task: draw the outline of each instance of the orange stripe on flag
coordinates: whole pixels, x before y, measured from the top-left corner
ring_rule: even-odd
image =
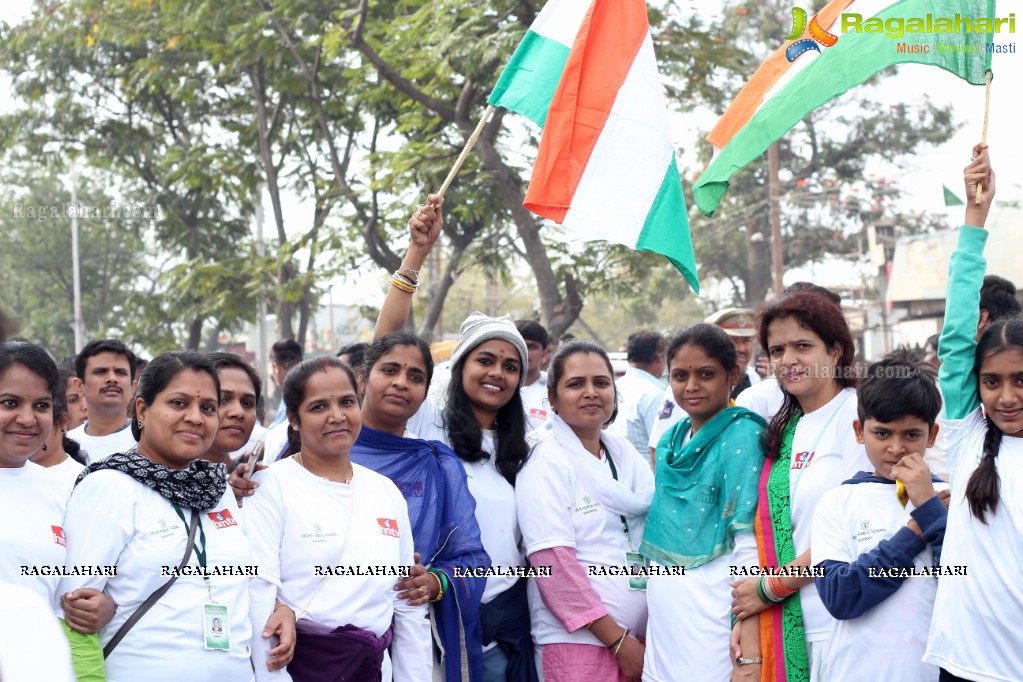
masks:
[[[756,71],[705,139],[720,150],[729,142],[736,132],[748,123],[762,102],[765,95],[792,66],[795,62],[788,62],[784,51],[793,41],[787,41],[772,53]],[[856,0],[832,0],[816,15],[818,27],[824,29],[833,25],[841,13]],[[810,37],[809,27],[799,39]]]
[[[524,204],[530,210],[559,224],[563,222],[586,166],[608,118],[616,98],[648,31],[647,8],[644,0],[595,0],[582,24],[571,50],[548,113],[533,173]]]

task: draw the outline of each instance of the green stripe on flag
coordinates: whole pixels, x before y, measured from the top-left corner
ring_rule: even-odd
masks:
[[[716,210],[728,186],[730,177],[765,152],[772,142],[782,137],[810,112],[839,96],[889,66],[899,63],[918,63],[937,66],[975,85],[985,85],[985,72],[990,66],[991,54],[986,51],[985,44],[996,36],[990,33],[945,33],[906,35],[896,39],[881,33],[849,32],[842,35],[834,46],[825,48],[819,56],[772,97],[717,155],[693,187],[696,205],[708,217]],[[957,14],[967,18],[994,17],[994,0],[900,0],[874,16],[883,20],[926,16],[929,12],[935,17],[952,17]],[[899,43],[923,43],[946,45],[948,49],[933,49],[928,53],[898,52]]]
[[[680,177],[674,155],[635,245],[636,250],[653,252],[663,255],[679,270],[697,294],[700,290],[694,251]]]
[[[532,31],[528,31],[508,63],[488,99],[488,104],[505,108],[522,115],[543,128],[550,104],[556,90],[570,52],[570,47],[544,37]]]

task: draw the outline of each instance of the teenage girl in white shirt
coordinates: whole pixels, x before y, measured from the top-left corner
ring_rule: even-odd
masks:
[[[945,401],[942,428],[947,434],[948,468],[952,493],[941,560],[943,566],[965,566],[965,575],[940,578],[924,661],[941,667],[939,680],[997,682],[1020,679],[1023,638],[1016,617],[1023,612],[1023,588],[1020,581],[1020,566],[1023,558],[1023,322],[1019,314],[992,322],[984,328],[980,321],[980,290],[986,268],[983,250],[988,234],[983,228],[995,194],[995,180],[985,145],[973,147],[974,158],[963,173],[969,199],[957,249],[950,262],[944,325],[938,347],[942,363],[938,374]],[[978,185],[983,189],[980,203],[975,201]]]

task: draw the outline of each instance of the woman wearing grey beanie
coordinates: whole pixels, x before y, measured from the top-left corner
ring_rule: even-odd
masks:
[[[526,375],[527,355],[525,342],[509,317],[491,317],[476,311],[462,323],[459,341],[451,357],[451,376],[442,410],[428,400],[408,422],[408,430],[420,438],[439,440],[449,445],[460,459],[467,473],[469,489],[476,501],[476,513],[483,544],[493,563],[483,595],[480,615],[483,628],[484,681],[532,682],[538,679],[533,656],[528,603],[522,569],[527,565],[516,515],[514,489],[515,479],[529,455],[526,417],[519,391]],[[412,307],[412,296],[419,285],[419,270],[442,230],[441,199],[431,194],[427,203],[417,209],[409,222],[411,241],[400,268],[392,275],[390,286],[376,323],[375,338],[402,328]]]

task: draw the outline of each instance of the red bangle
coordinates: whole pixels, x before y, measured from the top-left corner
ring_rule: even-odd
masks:
[[[783,599],[788,597],[797,592],[797,589],[790,589],[784,586],[782,580],[782,576],[769,576],[767,579],[771,591],[778,597]]]

